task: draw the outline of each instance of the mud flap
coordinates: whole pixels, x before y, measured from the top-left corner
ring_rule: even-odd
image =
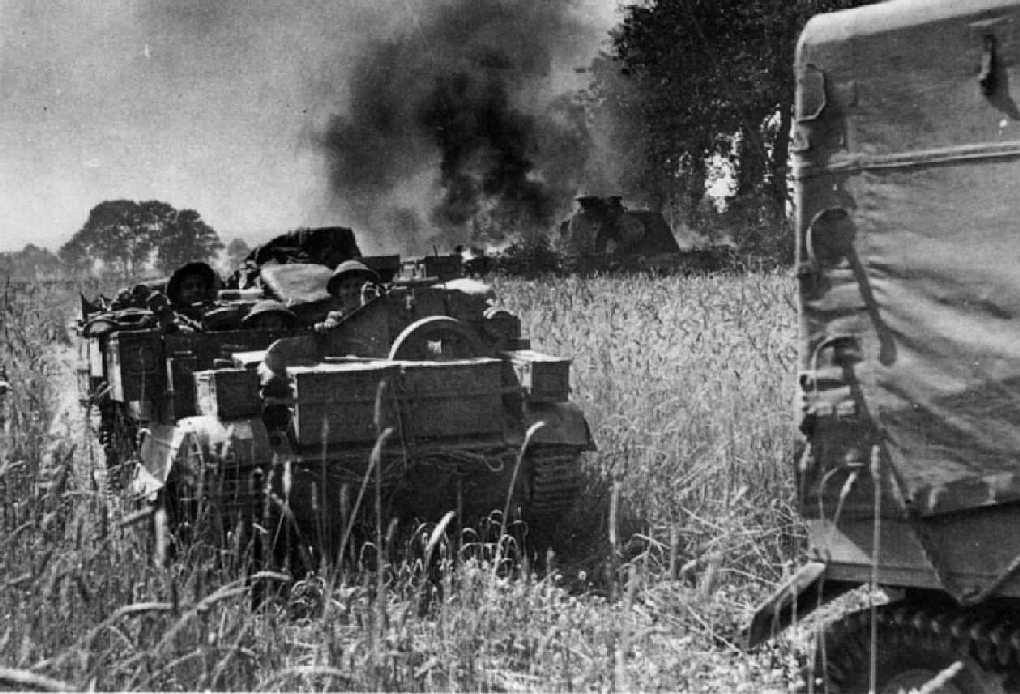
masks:
[[[585,451],[595,451],[597,448],[592,437],[589,426],[579,406],[572,402],[554,403],[540,403],[530,402],[525,404],[524,419],[524,429],[541,420],[545,425],[533,436],[532,443],[539,444],[576,446]]]
[[[808,562],[776,590],[755,612],[750,624],[744,632],[744,644],[746,649],[751,649],[773,637],[795,621],[854,587],[852,584],[824,580],[826,564],[822,562]]]

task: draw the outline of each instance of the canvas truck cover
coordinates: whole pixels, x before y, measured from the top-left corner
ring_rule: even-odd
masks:
[[[901,503],[922,517],[1020,500],[1020,106],[1020,2],[961,0],[901,0],[815,17],[807,25],[798,48],[794,171],[798,241],[803,423],[809,445],[801,480],[824,487],[825,472],[849,461],[866,469],[876,450],[888,464]]]

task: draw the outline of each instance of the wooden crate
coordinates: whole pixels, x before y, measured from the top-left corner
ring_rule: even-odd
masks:
[[[485,436],[503,433],[501,360],[489,358],[473,358],[453,361],[421,362],[403,362],[400,395],[401,412],[405,435],[418,439]]]
[[[570,359],[543,354],[529,349],[522,350],[509,350],[502,353],[511,365],[518,382],[527,394],[530,400],[538,402],[563,402],[568,400],[570,388],[569,377]]]
[[[162,347],[159,330],[119,331],[109,339],[106,352],[106,369],[110,386],[111,399],[118,402],[146,401],[162,398],[163,380]]]
[[[241,368],[224,368],[214,370],[198,371],[194,373],[196,389],[197,408],[199,413],[224,419],[233,419],[259,415],[261,403],[259,392],[258,375],[252,370]]]
[[[299,444],[313,446],[322,444],[324,429],[326,443],[369,443],[375,440],[377,433],[374,420],[376,396],[380,381],[387,378],[395,382],[399,376],[399,368],[394,362],[384,361],[334,363],[289,367],[287,371],[292,381],[295,396],[294,429]]]

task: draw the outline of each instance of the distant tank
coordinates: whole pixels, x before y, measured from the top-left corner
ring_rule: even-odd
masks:
[[[221,534],[238,527],[277,547],[279,537],[288,536],[293,545],[323,553],[336,551],[341,537],[357,513],[376,443],[386,517],[433,520],[453,509],[464,526],[507,505],[535,531],[554,527],[570,509],[581,489],[581,455],[595,446],[581,409],[569,399],[569,360],[532,351],[516,316],[492,306],[493,291],[477,280],[447,278],[460,270],[444,257],[403,261],[397,256],[360,257],[381,275],[381,283],[365,294],[364,304],[325,330],[308,328],[329,313],[331,298],[325,288],[333,271],[324,263],[282,262],[278,253],[255,254],[243,269],[245,289],[221,290],[216,310],[244,310],[270,298],[287,308],[301,326],[278,331],[239,329],[170,332],[144,309],[129,306],[116,310],[82,302],[80,384],[86,401],[98,409],[110,478],[145,507],[166,514],[172,528],[191,532],[199,526]],[[520,470],[515,461],[530,434]],[[360,513],[373,506],[364,500]]]
[[[645,210],[631,210],[625,207],[620,196],[602,197],[588,195],[577,198],[578,208],[571,217],[560,224],[558,249],[575,264],[582,267],[618,264],[645,265],[651,267],[665,263],[672,263],[679,257],[681,250],[667,222],[661,213]]]

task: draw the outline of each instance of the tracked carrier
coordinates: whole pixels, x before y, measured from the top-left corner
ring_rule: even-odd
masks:
[[[306,326],[283,332],[232,329],[174,333],[152,323],[145,311],[87,311],[81,324],[81,387],[94,413],[98,412],[111,480],[146,507],[164,511],[172,529],[189,529],[200,521],[218,533],[254,528],[272,541],[283,535],[318,556],[335,549],[359,509],[373,508],[376,473],[380,475],[384,518],[432,520],[455,510],[462,525],[508,506],[534,530],[552,527],[569,510],[580,489],[580,456],[594,445],[581,410],[569,400],[569,360],[535,352],[521,335],[519,318],[492,306],[493,292],[480,282],[426,274],[447,264],[436,260],[405,264],[405,279],[397,257],[364,258],[388,280],[359,308],[328,328],[311,329],[330,309],[328,266],[304,263],[266,264],[246,290],[219,293],[224,310],[268,296],[288,305]],[[515,464],[526,442],[521,466]]]
[[[811,560],[755,617],[749,633],[753,645],[801,614],[853,587],[874,583],[886,589],[891,603],[844,616],[827,630],[814,671],[834,691],[910,691],[956,661],[962,669],[940,691],[983,692],[1015,689],[1020,668],[1020,295],[1020,111],[1016,102],[1020,80],[1020,2],[981,0],[898,0],[812,18],[802,34],[796,60],[796,129],[793,143],[799,268],[801,447],[797,462],[798,501],[808,529]]]

